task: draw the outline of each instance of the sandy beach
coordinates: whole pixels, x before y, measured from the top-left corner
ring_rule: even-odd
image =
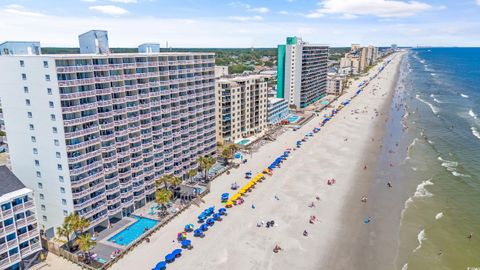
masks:
[[[183,256],[167,267],[171,269],[317,269],[325,266],[329,269],[347,269],[354,266],[350,256],[358,253],[354,232],[363,232],[362,228],[372,225],[363,223],[363,212],[358,209],[365,204],[360,202],[361,195],[366,194],[371,180],[381,143],[388,111],[402,53],[387,57],[393,60],[379,76],[370,83],[360,95],[356,98],[318,133],[290,155],[281,167],[249,193],[243,205],[232,208],[224,219],[213,226],[202,239],[189,236],[195,248],[184,252]],[[232,171],[230,175],[222,175],[213,182],[210,194],[205,197],[205,204],[187,210],[154,235],[149,243],[143,243],[114,265],[111,269],[152,269],[157,262],[164,260],[164,256],[180,246],[174,237],[187,223],[196,223],[196,218],[205,207],[212,206],[221,207],[219,199],[221,193],[228,192],[232,182],[242,184],[248,181],[243,178],[246,171],[260,172],[287,148],[293,147],[295,142],[316,127],[323,118],[319,116],[313,119],[299,130],[286,132],[251,156],[248,163]],[[375,66],[369,75],[354,82],[349,90],[336,102],[335,107],[342,101],[353,96],[359,82],[378,71]],[[257,227],[257,222],[274,220],[276,225],[272,228]],[[338,243],[340,238],[352,243],[352,249]],[[277,243],[284,250],[273,254],[272,249]],[[309,218],[313,215],[319,219],[315,224],[309,224]],[[336,184],[327,186],[327,179],[335,178]],[[301,235],[304,230],[308,230],[308,237]],[[316,207],[308,207],[313,201]]]

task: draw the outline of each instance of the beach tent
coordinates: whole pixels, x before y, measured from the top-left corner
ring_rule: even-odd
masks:
[[[161,261],[151,270],[162,270],[166,269],[166,263],[165,261]]]
[[[184,240],[181,242],[182,248],[190,248],[191,246],[191,240]]]
[[[173,262],[175,259],[175,255],[173,254],[169,254],[165,256],[165,261],[168,263]]]
[[[176,249],[170,254],[172,254],[176,257],[177,257],[181,256],[182,252],[182,249]]]

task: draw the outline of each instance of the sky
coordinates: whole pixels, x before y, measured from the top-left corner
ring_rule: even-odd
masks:
[[[168,40],[168,46],[189,48],[198,47],[238,48],[243,47],[274,47],[285,42],[287,36],[301,36],[304,41],[335,46],[348,46],[352,43],[359,43],[363,45],[388,46],[393,43],[402,46],[480,46],[480,0],[263,0],[58,0],[0,0],[0,43],[7,40],[28,41],[40,41],[43,47],[78,47],[78,35],[93,29],[108,30],[110,47],[135,47],[144,42],[158,42],[164,48]]]

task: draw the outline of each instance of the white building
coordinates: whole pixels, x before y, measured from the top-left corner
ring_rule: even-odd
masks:
[[[0,56],[0,68],[3,72],[0,82],[0,90],[11,163],[13,171],[27,186],[35,191],[36,200],[41,207],[37,207],[40,224],[46,229],[47,235],[53,235],[54,228],[61,225],[65,216],[74,212],[88,219],[92,227],[99,225],[107,226],[111,218],[123,218],[154,198],[155,180],[163,175],[170,174],[181,177],[186,175],[189,170],[197,168],[196,160],[199,156],[212,155],[216,152],[215,134],[214,53],[128,53],[121,54],[23,55],[12,55]]]
[[[330,94],[337,95],[341,95],[343,92],[344,84],[346,77],[345,75],[332,73],[328,73],[327,78],[327,93]]]
[[[288,104],[287,100],[279,98],[273,97],[269,97],[268,100],[268,104],[267,108],[268,114],[268,124],[274,125],[278,123],[287,118],[290,114],[290,112],[288,108]]]
[[[228,66],[217,66],[216,64],[215,69],[215,78],[218,78],[223,77],[229,75],[228,68]]]
[[[40,239],[39,228],[37,224],[37,218],[35,214],[35,208],[32,191],[24,186],[19,179],[5,166],[0,166],[0,181],[1,179],[0,189],[0,269],[28,269],[31,262],[35,261],[35,255],[42,250]]]
[[[288,37],[285,45],[279,45],[278,48],[277,97],[286,99],[290,105],[298,109],[305,108],[310,104],[318,100],[325,95],[326,91],[327,75],[328,53],[328,46],[311,44],[304,42],[298,37]]]
[[[258,75],[250,75],[246,76],[238,76],[231,78],[224,78],[216,81],[215,93],[216,97],[216,122],[217,142],[235,142],[243,138],[251,136],[266,129],[268,121],[267,118],[267,82],[264,76]]]

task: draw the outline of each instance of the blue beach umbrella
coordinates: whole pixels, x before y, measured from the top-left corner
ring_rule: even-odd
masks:
[[[155,268],[151,269],[154,270],[162,270],[166,268],[166,262],[164,261],[160,261],[160,262],[156,264]]]
[[[224,215],[225,215],[227,211],[226,208],[221,208],[218,210],[219,214]]]
[[[175,256],[176,257],[177,257],[181,256],[182,252],[182,249],[175,249],[171,254]]]
[[[192,224],[189,224],[185,225],[185,231],[189,232],[193,231],[194,227],[194,225]]]
[[[197,237],[202,237],[204,235],[202,229],[196,229],[194,232],[194,236]]]
[[[215,213],[214,215],[213,213],[213,219],[217,221],[221,219],[221,215],[219,213]]]
[[[165,256],[165,261],[168,263],[173,262],[175,259],[175,255],[173,254],[169,254]]]
[[[201,230],[203,231],[207,231],[208,229],[208,225],[206,224],[202,224],[200,227]]]
[[[181,242],[182,248],[186,248],[190,247],[191,243],[191,240],[184,240]]]
[[[208,226],[213,226],[215,222],[216,221],[212,218],[208,218],[210,219],[207,219],[206,224],[210,225]]]

